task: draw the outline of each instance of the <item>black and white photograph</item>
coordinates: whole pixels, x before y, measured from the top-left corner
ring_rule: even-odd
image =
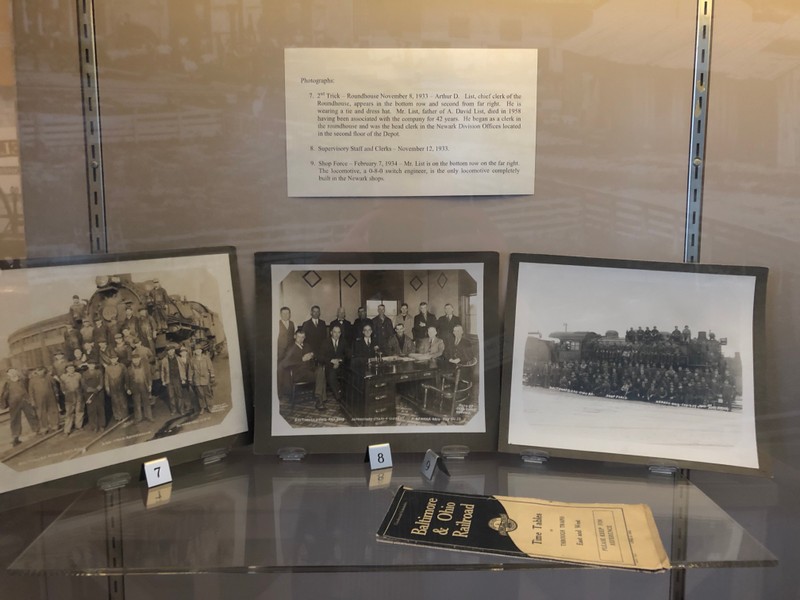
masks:
[[[513,315],[506,339],[508,372],[504,384],[504,426],[507,430],[506,447],[532,447],[568,451],[759,469],[756,426],[755,312],[763,307],[764,269],[513,255],[507,315]]]
[[[0,304],[0,492],[246,431],[247,421],[231,268],[231,251],[226,249],[215,253],[31,267],[1,272],[4,288]]]
[[[485,362],[487,273],[484,262],[450,262],[414,263],[414,255],[405,255],[407,262],[377,263],[337,262],[325,262],[301,264],[272,264],[269,273],[270,305],[261,315],[270,320],[269,394],[270,436],[337,436],[393,433],[412,434],[449,433],[487,433]]]

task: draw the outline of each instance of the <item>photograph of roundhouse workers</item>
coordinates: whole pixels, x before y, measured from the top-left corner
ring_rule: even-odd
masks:
[[[279,398],[278,429],[284,428],[289,434],[310,427],[304,434],[322,433],[322,429],[356,427],[434,428],[475,426],[477,415],[483,415],[480,373],[483,317],[481,266],[464,265],[465,269],[434,265],[383,265],[348,267],[344,265],[307,265],[291,268],[273,280],[273,397]]]

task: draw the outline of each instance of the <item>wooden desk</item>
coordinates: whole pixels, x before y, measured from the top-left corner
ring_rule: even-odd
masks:
[[[439,372],[439,367],[436,360],[423,362],[398,361],[366,364],[362,363],[353,363],[347,366],[345,372],[345,392],[342,402],[342,407],[352,425],[360,426],[383,425],[393,425],[396,421],[396,403],[401,393],[421,405],[421,383],[435,381]]]

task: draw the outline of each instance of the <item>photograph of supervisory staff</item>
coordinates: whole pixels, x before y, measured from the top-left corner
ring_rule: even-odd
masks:
[[[279,402],[278,414],[290,429],[341,427],[422,427],[465,426],[481,409],[482,395],[479,384],[482,331],[482,303],[477,278],[468,270],[427,264],[425,269],[376,267],[340,268],[345,265],[306,266],[285,272],[273,285],[275,316],[274,335],[273,390]]]

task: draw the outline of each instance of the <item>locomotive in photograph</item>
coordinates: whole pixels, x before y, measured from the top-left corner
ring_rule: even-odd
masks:
[[[82,299],[76,296],[63,314],[20,328],[8,337],[9,353],[4,370],[11,366],[19,369],[30,370],[41,367],[51,367],[55,350],[63,349],[68,360],[90,338],[96,345],[101,335],[113,348],[115,333],[137,337],[157,355],[162,354],[169,343],[203,345],[212,357],[225,351],[225,337],[220,317],[200,302],[177,295],[169,295],[157,279],[135,282],[129,274],[96,276],[96,288],[90,298]],[[88,334],[89,328],[102,331]]]
[[[725,356],[722,349],[728,343],[725,338],[718,339],[713,332],[700,331],[693,337],[687,325],[681,330],[677,325],[672,332],[661,332],[655,327],[629,329],[623,337],[614,329],[601,334],[591,331],[556,331],[543,338],[540,332],[529,333],[526,341],[523,375],[523,386],[547,388],[583,395],[641,401],[659,404],[731,411],[740,409],[742,363],[738,352],[731,357]]]
[[[19,284],[5,300],[6,309],[29,323],[4,335],[8,343],[8,353],[0,359],[0,425],[0,463],[16,470],[25,470],[95,453],[108,451],[220,424],[231,408],[228,350],[222,316],[209,306],[218,306],[220,290],[213,275],[205,268],[112,274],[84,268],[86,275],[52,277],[50,273],[19,270]]]

